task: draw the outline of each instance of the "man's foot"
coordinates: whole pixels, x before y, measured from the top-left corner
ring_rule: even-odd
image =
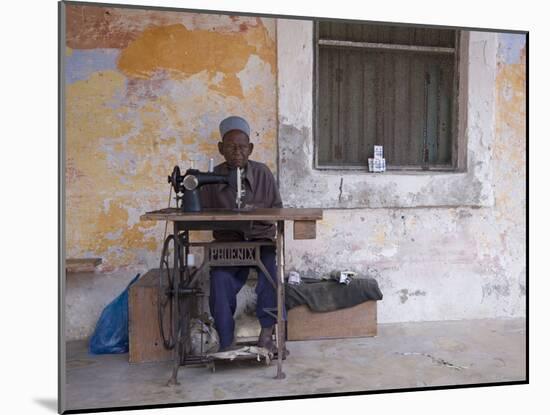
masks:
[[[257,345],[258,347],[262,347],[266,349],[271,353],[275,353],[277,349],[275,344],[273,341],[273,334],[274,326],[266,328],[262,327],[258,340]]]
[[[266,349],[276,358],[278,354],[278,350],[276,342],[273,339],[274,326],[266,328],[262,328],[259,336],[257,346],[262,347]],[[283,361],[289,353],[289,352],[285,345],[283,353]]]

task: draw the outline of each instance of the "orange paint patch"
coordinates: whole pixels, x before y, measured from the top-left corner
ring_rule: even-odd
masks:
[[[519,218],[524,216],[525,200],[517,196],[517,189],[525,187],[526,139],[526,66],[523,62],[517,64],[500,64],[496,79],[496,133],[493,151],[493,165],[498,184],[495,188],[495,195],[496,217],[500,220],[508,220],[514,224]],[[522,54],[522,62],[524,58]]]
[[[117,231],[121,228],[125,228],[127,226],[128,214],[126,210],[121,207],[119,203],[110,203],[108,212],[100,212],[97,219],[97,232],[100,233],[105,234]]]
[[[267,163],[274,172],[276,165],[276,75],[276,45],[267,28],[273,32],[274,24],[263,25],[261,20],[247,17],[230,19],[226,16],[157,12],[143,10],[86,6],[67,6],[69,29],[66,54],[72,53],[72,48],[121,48],[120,70],[94,72],[89,78],[67,85],[66,107],[67,155],[67,214],[66,223],[67,255],[72,257],[93,256],[103,257],[102,271],[142,265],[160,253],[164,223],[135,221],[137,212],[167,207],[168,191],[166,177],[177,163],[184,171],[198,155],[216,157],[216,164],[222,161],[217,149],[219,138],[216,119],[212,120],[215,125],[204,128],[204,115],[215,112],[243,114],[261,135],[253,138],[256,145],[253,159]],[[198,241],[211,240],[211,232],[193,232],[191,238]],[[174,82],[175,92],[168,95],[164,87],[167,81]],[[257,82],[255,68],[251,63],[262,69],[261,82]],[[250,85],[243,96],[244,90],[237,74],[243,79],[243,86]],[[196,162],[196,167],[205,169],[206,163]],[[163,75],[150,78],[159,69]],[[270,65],[272,74],[264,67]],[[106,209],[105,198],[110,201]]]
[[[196,141],[197,141],[195,136],[186,136],[182,138],[182,143],[186,145],[191,145],[196,143]]]
[[[510,149],[517,149],[519,145],[524,148],[526,129],[525,120],[526,102],[525,98],[526,84],[526,72],[524,64],[512,64],[508,65],[503,65],[498,72],[496,80],[497,100],[496,129],[498,140],[495,142],[494,151],[498,159],[506,163],[508,168],[516,172],[521,170],[525,162],[525,151],[510,151]]]
[[[143,232],[145,228],[149,228],[155,225],[154,222],[152,225],[145,222],[140,222],[125,230],[120,240],[123,245],[128,248],[142,249],[144,248],[153,251],[156,249],[160,238],[155,236],[146,236]]]
[[[210,86],[210,89],[225,95],[234,96],[240,98],[244,98],[243,93],[242,87],[239,78],[235,74],[231,74],[224,77],[222,81],[219,84]]]
[[[218,153],[218,149],[217,142],[212,142],[214,143],[200,143],[198,147],[198,149],[199,153],[204,154],[210,156],[216,155]]]
[[[199,30],[190,31],[180,24],[150,28],[146,30],[121,53],[118,63],[118,68],[129,77],[148,78],[161,69],[178,72],[188,75],[196,74],[202,71],[206,70],[213,75],[217,72],[222,72],[227,78],[222,87],[228,95],[243,96],[238,79],[233,79],[245,66],[250,55],[256,52],[256,48],[248,44],[243,36],[234,34],[228,34]]]
[[[146,235],[147,230],[153,228],[157,225],[155,222],[139,222],[128,228],[128,212],[118,203],[112,202],[107,212],[100,212],[96,223],[97,225],[93,233],[93,237],[80,241],[80,248],[84,250],[92,250],[98,256],[104,258],[113,265],[127,264],[126,260],[119,256],[113,256],[108,249],[118,246],[126,253],[132,253],[134,249],[146,249],[151,251],[155,251],[159,249],[160,238],[156,235]]]
[[[272,75],[276,73],[277,61],[276,51],[277,51],[275,42],[271,38],[267,29],[262,23],[260,18],[257,17],[258,25],[248,30],[243,34],[248,44],[256,46],[256,54],[264,61],[270,65]]]

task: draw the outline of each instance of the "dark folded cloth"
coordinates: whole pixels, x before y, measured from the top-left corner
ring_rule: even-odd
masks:
[[[311,310],[317,312],[325,312],[354,306],[363,302],[371,300],[381,300],[383,296],[378,286],[377,281],[371,278],[352,279],[349,285],[342,284],[333,280],[303,280],[302,284],[296,285],[285,284],[286,296],[286,308],[289,309],[304,304],[308,305]]]

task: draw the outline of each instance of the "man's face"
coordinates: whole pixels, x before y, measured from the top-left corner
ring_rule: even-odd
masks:
[[[222,141],[218,143],[219,152],[223,155],[228,165],[233,168],[244,168],[248,162],[248,158],[252,152],[253,148],[253,144],[249,142],[247,135],[238,130],[232,130],[225,134]]]

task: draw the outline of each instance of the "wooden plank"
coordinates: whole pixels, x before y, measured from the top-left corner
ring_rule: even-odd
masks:
[[[375,53],[376,61],[376,104],[377,102],[376,111],[376,134],[375,145],[385,145],[384,137],[385,139],[384,118],[384,111],[383,109],[385,105],[384,84],[384,57],[382,53]]]
[[[376,25],[368,24],[364,24],[362,28],[362,37],[363,41],[368,42],[378,42],[378,34],[377,27]]]
[[[413,44],[414,45],[420,45],[424,44],[424,41],[425,31],[423,28],[419,27],[415,27],[414,31]]]
[[[305,305],[299,306],[288,310],[288,340],[311,340],[337,338],[364,337],[377,336],[377,301],[367,301],[355,306],[334,311],[321,313],[313,312]]]
[[[392,80],[391,86],[388,90],[390,105],[390,109],[388,114],[388,125],[391,143],[390,145],[393,153],[393,158],[396,159],[396,155],[398,148],[398,143],[396,137],[395,128],[395,124],[394,120],[396,116],[396,93],[397,81],[395,68],[396,68],[396,53],[388,53],[387,56],[390,67],[387,68],[389,74],[392,74],[387,78]]]
[[[348,33],[348,40],[353,41],[363,41],[362,32],[363,34],[363,28],[364,24],[362,23],[358,23],[360,24],[352,24],[350,25],[350,29]]]
[[[331,81],[331,76],[330,72],[331,66],[330,56],[334,51],[327,48],[319,47],[319,54],[318,67],[319,71],[317,104],[318,112],[318,163],[323,164],[332,161],[331,153],[332,110]]]
[[[297,240],[310,239],[316,239],[316,221],[294,221],[293,235],[293,239]]]
[[[369,53],[364,53],[357,55],[359,56],[360,78],[360,90],[361,98],[359,116],[359,123],[358,127],[359,133],[358,141],[359,139],[358,157],[361,165],[365,167],[368,166],[368,157],[367,126],[368,122],[367,113],[367,109],[368,103],[367,99],[370,88],[368,84],[368,78],[365,77],[365,56]]]
[[[411,40],[411,36],[412,28],[401,26],[395,26],[395,27],[392,32],[392,43],[396,44],[407,45],[411,45],[410,40]]]
[[[383,54],[382,58],[383,60],[383,79],[382,88],[383,102],[379,109],[382,113],[383,135],[380,144],[384,146],[384,155],[387,164],[394,164],[395,151],[393,131],[394,99],[394,83],[393,56],[390,54]]]
[[[349,60],[348,64],[352,70],[348,81],[350,88],[350,93],[349,97],[351,110],[349,117],[350,126],[349,135],[350,140],[348,154],[348,163],[352,164],[367,165],[367,158],[362,144],[364,140],[363,137],[363,102],[364,90],[362,64],[362,51],[350,51]]]
[[[391,31],[389,27],[384,25],[381,25],[377,27],[378,37],[378,42],[381,43],[390,43],[391,37]]]
[[[339,100],[338,91],[337,73],[338,65],[338,52],[339,51],[327,48],[323,48],[327,55],[327,63],[328,67],[327,72],[327,89],[326,110],[328,113],[328,127],[325,133],[324,139],[327,143],[328,146],[326,162],[329,163],[335,161],[334,147],[337,141],[338,129],[338,98]]]
[[[404,165],[415,165],[417,162],[417,156],[414,150],[414,146],[413,142],[415,139],[412,126],[413,117],[413,56],[409,55],[407,58],[408,64],[407,85],[408,91],[407,96],[408,100],[407,104],[409,109],[407,113],[407,131],[408,137],[404,144],[404,149],[406,152],[406,157],[403,158]],[[414,104],[419,105],[415,103]]]
[[[343,78],[341,83],[340,92],[341,101],[340,110],[340,122],[342,126],[343,163],[357,165],[366,164],[366,158],[361,158],[360,142],[362,141],[362,128],[363,80],[361,68],[362,66],[362,53],[359,51],[345,50],[342,53],[342,59],[341,66],[343,70]]]
[[[400,44],[393,44],[378,42],[361,42],[353,41],[335,40],[323,39],[318,41],[320,45],[329,47],[350,48],[373,49],[392,51],[399,51],[416,52],[448,54],[452,54],[456,51],[454,48],[431,46]]]
[[[455,46],[454,37],[454,30],[450,29],[441,29],[410,27],[394,25],[388,25],[361,23],[348,23],[323,21],[319,23],[319,39],[328,40],[335,40],[361,42],[395,44],[422,46],[431,46],[445,48],[452,48]]]
[[[465,171],[467,164],[467,136],[466,132],[467,128],[468,77],[469,47],[469,31],[456,31],[455,45],[459,52],[455,55],[454,68],[453,90],[452,94],[454,106],[452,114],[452,149],[451,154],[452,166],[458,171]]]
[[[453,62],[447,62],[443,61],[440,68],[440,84],[439,88],[440,92],[438,132],[439,141],[438,146],[438,150],[436,160],[436,164],[441,165],[451,165],[451,153],[452,137],[451,133],[452,119],[452,108],[453,101],[452,97],[453,85],[452,85],[454,77],[453,70]]]
[[[440,30],[439,37],[439,46],[442,47],[455,47],[455,35],[456,31],[454,30],[449,29],[447,30]]]
[[[158,299],[159,269],[151,269],[134,284],[130,287],[128,300],[129,312],[129,362],[134,363],[168,361],[172,359],[172,351],[165,349],[162,340],[158,323],[158,313],[157,309]],[[165,313],[165,327],[169,328],[169,314]]]
[[[457,54],[455,64],[455,77],[453,95],[453,100],[458,99],[457,104],[453,112],[453,130],[454,135],[452,156],[453,158],[453,165],[460,171],[465,171],[467,167],[467,137],[468,89],[469,80],[468,73],[469,51],[469,31],[464,30],[457,33],[459,54]]]
[[[391,114],[393,119],[394,139],[394,157],[391,164],[398,165],[406,165],[410,163],[410,156],[408,152],[410,138],[409,121],[409,116],[411,109],[410,104],[410,79],[409,75],[410,71],[410,57],[404,54],[395,55],[394,74],[394,99],[395,105],[393,114]]]
[[[346,36],[347,25],[346,23],[336,22],[331,22],[330,25],[330,30],[329,35],[330,39],[332,39],[345,40]]]
[[[330,38],[330,22],[324,21],[319,21],[318,24],[318,31],[319,39]]]
[[[409,157],[406,164],[420,166],[422,161],[423,126],[424,120],[424,66],[423,61],[417,56],[411,58],[410,75],[411,79],[410,90],[410,113],[411,115],[409,128],[410,136],[408,151]]]
[[[436,29],[428,28],[430,29],[425,29],[426,31],[426,35],[425,40],[423,44],[427,46],[435,46],[435,47],[439,45],[440,37],[440,30]]]
[[[350,164],[351,153],[353,152],[354,140],[351,134],[352,128],[351,124],[353,115],[352,100],[353,87],[350,79],[353,75],[353,68],[350,67],[351,60],[350,55],[350,50],[348,49],[340,51],[341,60],[340,65],[342,75],[340,83],[339,96],[340,103],[339,108],[339,121],[340,125],[339,132],[339,149],[341,156],[340,162],[344,164]]]
[[[440,72],[438,62],[434,59],[430,59],[427,64],[427,68],[429,76],[428,81],[428,94],[427,117],[427,134],[429,157],[429,161],[430,165],[434,164],[437,158],[438,128],[438,117],[439,97],[438,93],[439,79]]]
[[[342,127],[341,117],[341,107],[342,103],[341,96],[341,82],[343,78],[343,70],[340,63],[341,61],[341,50],[337,49],[334,54],[331,63],[331,83],[332,87],[331,92],[331,112],[332,116],[331,125],[331,161],[342,163],[343,158]]]
[[[175,208],[166,208],[155,211],[148,212],[140,217],[140,220],[157,220],[180,221],[249,221],[253,220],[264,221],[289,220],[321,220],[323,216],[322,209],[308,208],[260,208],[249,211],[240,211],[217,209],[205,209],[201,212],[183,212],[179,209]]]
[[[66,272],[74,273],[79,272],[93,272],[97,266],[102,263],[102,258],[69,258],[65,260],[65,264]]]
[[[362,125],[363,137],[361,151],[363,155],[362,159],[368,162],[368,158],[373,156],[373,147],[376,143],[377,131],[377,121],[376,116],[378,103],[376,99],[376,55],[372,53],[363,54],[363,110],[362,115],[363,127]]]

